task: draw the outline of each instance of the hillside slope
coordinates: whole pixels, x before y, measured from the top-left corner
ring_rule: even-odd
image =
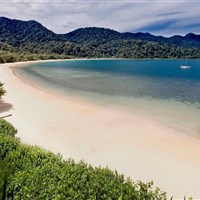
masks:
[[[114,30],[103,28],[91,27],[81,28],[65,34],[57,34],[49,30],[39,23],[35,21],[24,21],[0,17],[0,63],[5,62],[11,62],[25,60],[47,59],[66,58],[121,58],[142,59],[149,58],[153,59],[158,58],[200,58],[200,36],[190,33],[185,36],[175,36],[168,38],[160,36],[155,36],[148,33],[120,33]]]

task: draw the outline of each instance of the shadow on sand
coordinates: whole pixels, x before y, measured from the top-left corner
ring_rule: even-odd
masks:
[[[4,112],[7,112],[11,110],[13,106],[12,104],[4,102],[1,98],[0,100],[0,112],[1,116]]]

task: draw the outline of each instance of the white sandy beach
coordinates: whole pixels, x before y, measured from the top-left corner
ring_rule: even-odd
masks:
[[[93,165],[107,166],[112,169],[117,169],[119,172],[131,177],[134,180],[141,180],[145,182],[153,180],[155,185],[168,193],[168,197],[172,196],[183,199],[184,195],[188,197],[192,196],[196,199],[200,199],[200,141],[183,135],[176,131],[158,123],[149,117],[139,116],[133,113],[128,112],[84,101],[73,97],[62,96],[42,89],[26,80],[20,78],[15,75],[10,67],[17,64],[0,64],[0,77],[7,92],[5,97],[5,101],[12,104],[13,108],[9,111],[0,115],[13,114],[7,120],[11,122],[18,130],[18,136],[24,142],[29,144],[38,145],[45,148],[62,154],[65,159],[71,157],[78,161],[82,159]]]

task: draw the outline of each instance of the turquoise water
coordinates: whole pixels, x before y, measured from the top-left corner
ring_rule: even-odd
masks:
[[[185,60],[69,60],[67,61],[56,61],[30,64],[25,67],[17,69],[20,74],[32,78],[35,84],[42,84],[53,90],[60,91],[91,99],[105,104],[109,106],[118,105],[132,111],[151,116],[158,121],[177,130],[177,126],[180,131],[191,135],[200,136],[200,60],[187,60],[187,64]],[[192,67],[188,69],[181,69],[181,65],[188,64]]]

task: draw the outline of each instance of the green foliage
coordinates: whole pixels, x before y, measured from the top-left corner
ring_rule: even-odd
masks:
[[[0,41],[1,41],[14,47],[18,47],[25,43],[30,42],[46,42],[54,40],[58,40],[58,36],[54,33],[43,26],[39,23],[33,20],[29,21],[13,20],[4,17],[0,17],[0,31],[1,29],[0,36]]]
[[[150,58],[148,59],[163,58],[200,58],[200,36],[190,33],[184,37],[180,36],[176,36],[168,38],[154,36],[148,33],[120,33],[116,31],[108,29],[92,27],[93,28],[84,28],[78,29],[67,34],[56,34],[46,28],[36,21],[28,21],[12,20],[4,17],[0,17],[0,63],[35,60],[55,59],[78,58],[120,58],[141,59]]]
[[[141,182],[134,183],[129,179],[125,179],[124,176],[112,171],[108,168],[94,167],[83,162],[76,163],[71,159],[67,160],[63,160],[61,156],[52,153],[35,146],[24,145],[17,139],[12,134],[8,133],[8,135],[4,134],[0,134],[0,168],[1,172],[0,177],[0,198],[3,198],[3,191],[5,191],[5,177],[6,179],[6,193],[7,199],[15,198],[24,200],[35,199],[54,199],[58,200],[69,199],[75,199],[79,200],[83,199],[88,200],[121,200],[119,199],[128,200],[133,199],[137,200],[146,199],[150,200],[159,199],[166,199],[166,194],[162,192],[157,188],[153,190],[152,182],[145,184]]]
[[[171,37],[155,36],[149,33],[144,33],[138,32],[140,33],[122,33],[125,39],[132,39],[146,41],[153,42],[157,42],[161,44],[175,45],[180,47],[189,48],[200,48],[200,35],[196,35],[192,33],[188,33],[187,35],[183,36],[176,35]]]
[[[3,87],[3,85],[0,81],[0,99],[6,92]]]
[[[14,137],[16,135],[17,131],[12,125],[13,124],[11,124],[3,119],[0,118],[0,136],[9,136]]]
[[[200,51],[199,49],[189,48],[187,49],[175,46],[170,46],[165,44],[161,44],[154,42],[149,42],[138,40],[116,40],[109,42],[99,46],[96,50],[97,51],[93,51],[95,57],[95,53],[98,52],[99,56],[104,55],[104,57],[116,57],[120,58],[121,57],[126,58],[143,59],[148,58],[152,59],[159,58],[199,58],[200,56]]]
[[[103,28],[91,27],[87,28],[81,28],[73,31],[67,34],[63,35],[62,35],[64,39],[66,39],[71,42],[78,44],[96,47],[107,42],[109,42],[113,40],[123,39],[123,35],[120,33],[116,31],[108,29]]]

